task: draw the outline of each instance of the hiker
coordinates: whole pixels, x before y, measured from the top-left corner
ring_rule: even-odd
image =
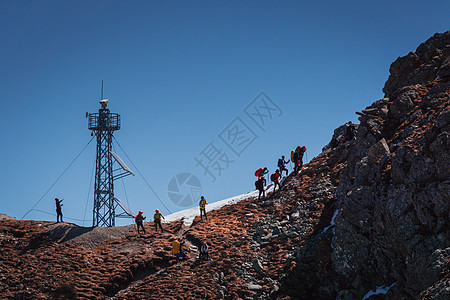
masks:
[[[139,237],[140,233],[139,230],[141,226],[144,233],[145,235],[145,229],[143,225],[143,220],[144,220],[147,218],[143,216],[143,212],[142,211],[138,211],[140,212],[135,216],[135,222],[137,226],[137,232]]]
[[[302,158],[303,160],[303,156],[306,150],[306,148],[305,146],[299,147],[301,146],[298,146],[295,151],[294,156],[294,172],[300,172],[303,164]]]
[[[276,172],[271,175],[271,180],[274,184],[274,188],[273,191],[275,194],[275,190],[278,185],[280,191],[281,187],[280,184],[279,179],[281,176],[279,169],[277,169]]]
[[[355,130],[356,130],[354,125],[350,120],[347,124],[347,125],[344,132],[344,138],[348,141],[349,141],[354,139],[356,135],[355,134]]]
[[[260,176],[258,180],[255,182],[255,186],[256,188],[259,192],[258,200],[262,199],[261,198],[261,193],[263,196],[264,199],[265,197],[265,192],[264,188],[266,181],[264,177],[265,176]]]
[[[164,232],[161,224],[161,218],[165,219],[163,215],[160,213],[158,209],[156,209],[155,212],[154,216],[155,230],[157,233],[158,226],[158,224],[161,231],[162,232]]]
[[[199,203],[200,211],[201,220],[203,219],[203,215],[204,215],[206,220],[207,220],[206,210],[205,208],[206,204],[208,204],[205,198],[203,197],[205,196],[201,196],[201,199]]]
[[[62,209],[63,204],[62,203],[63,199],[59,200],[58,198],[55,198],[56,209],[57,215],[57,222],[61,222],[59,221],[63,222],[63,218]],[[60,221],[59,220],[60,218]]]
[[[285,156],[282,156],[278,161],[277,165],[279,168],[281,174],[281,176],[283,171],[286,171],[286,177],[288,174],[288,170],[285,166],[285,164],[289,163],[290,161],[291,160],[285,161]]]
[[[172,248],[171,252],[177,257],[177,261],[179,258],[184,259],[186,256],[182,247],[182,245],[185,243],[182,241],[174,240],[172,243]]]
[[[207,243],[206,242],[202,242],[200,249],[199,258],[198,258],[200,261],[205,258],[207,260],[209,260],[208,247]]]

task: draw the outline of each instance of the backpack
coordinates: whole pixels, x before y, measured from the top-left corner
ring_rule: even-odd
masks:
[[[260,168],[256,170],[254,175],[257,177],[259,177],[262,172],[263,172],[263,168]]]
[[[276,181],[277,180],[276,173],[271,174],[271,178],[270,176],[271,181]]]
[[[284,163],[282,159],[280,159],[282,158],[278,159],[278,163],[277,166],[281,168],[282,166],[283,168],[283,163]]]
[[[180,252],[180,242],[178,240],[174,240],[172,243],[172,248],[171,252],[174,254],[176,254]]]

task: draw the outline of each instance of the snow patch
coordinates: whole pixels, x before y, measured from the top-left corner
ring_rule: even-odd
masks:
[[[209,210],[210,211],[218,209],[226,205],[233,204],[245,199],[258,197],[259,191],[255,190],[244,194],[225,199],[210,203],[207,204],[206,208],[207,214]],[[199,216],[199,207],[198,206],[173,213],[169,215],[165,216],[165,222],[170,222],[184,218],[184,223],[186,226],[190,226],[196,216]],[[266,187],[266,193],[273,191],[272,184]],[[205,196],[206,200],[208,198]]]
[[[369,291],[363,298],[362,300],[363,300],[367,299],[373,295],[382,294],[386,294],[390,288],[391,288],[398,282],[394,282],[393,284],[387,287],[385,285],[384,287],[380,286],[376,286],[376,289],[374,290]]]

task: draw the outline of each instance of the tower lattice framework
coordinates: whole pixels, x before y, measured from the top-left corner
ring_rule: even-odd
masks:
[[[111,156],[113,132],[120,129],[120,115],[116,113],[112,113],[106,107],[108,100],[100,100],[102,106],[97,113],[89,114],[89,123],[88,127],[96,135],[97,141],[96,166],[95,178],[94,197],[93,220],[93,226],[111,227],[115,227],[115,208],[114,193],[113,170],[112,154]]]

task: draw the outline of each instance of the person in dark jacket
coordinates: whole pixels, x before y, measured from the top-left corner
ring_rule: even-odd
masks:
[[[59,200],[58,198],[55,198],[56,209],[57,217],[57,222],[62,222],[63,222],[63,218],[62,209],[63,204],[62,203],[63,199]],[[60,218],[60,221],[59,220]]]
[[[294,156],[294,163],[295,167],[294,168],[294,172],[300,172],[303,164],[303,157],[306,150],[306,146],[301,146],[303,147],[298,146],[295,151]]]
[[[262,199],[261,198],[261,196],[262,194],[264,199],[265,197],[265,191],[264,187],[266,183],[264,176],[260,176],[258,180],[257,180],[255,184],[257,189],[258,189],[259,193],[258,200]]]
[[[137,226],[137,232],[139,237],[140,233],[139,231],[140,227],[141,227],[145,235],[145,229],[143,225],[143,219],[144,221],[146,217],[143,216],[143,212],[142,211],[138,211],[140,212],[135,216],[135,222]]]
[[[288,170],[285,166],[285,164],[289,163],[290,161],[291,160],[285,161],[285,156],[282,156],[278,161],[277,166],[279,167],[280,173],[282,176],[282,172],[285,171],[286,171],[286,177],[288,174]]]
[[[348,141],[352,140],[354,139],[356,135],[355,132],[356,130],[354,125],[350,120],[347,124],[347,125],[344,132],[344,138]]]

